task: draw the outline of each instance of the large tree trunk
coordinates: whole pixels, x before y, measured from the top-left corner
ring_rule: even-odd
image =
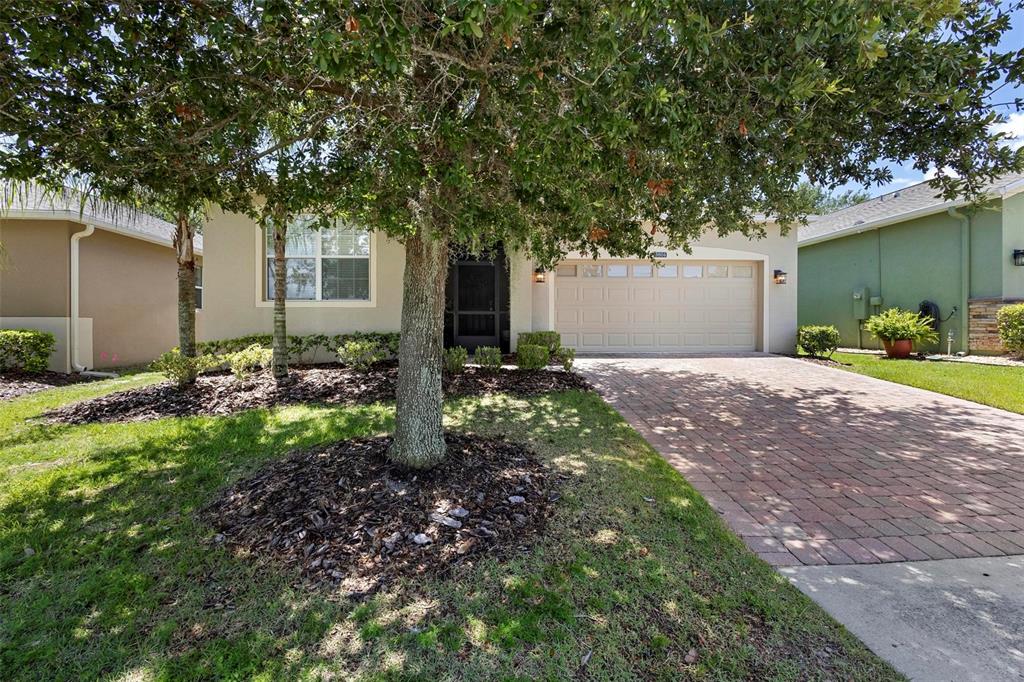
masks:
[[[285,254],[287,223],[283,215],[279,212],[275,212],[273,216],[274,272],[273,333],[272,349],[273,347],[272,365],[274,378],[279,381],[285,380],[288,376],[288,357],[286,315],[286,265]]]
[[[196,357],[195,320],[195,275],[194,228],[187,214],[183,212],[176,215],[176,227],[174,239],[177,261],[178,291],[178,318],[179,348],[182,355],[186,357]],[[194,373],[186,383],[192,383],[196,380]]]
[[[420,227],[416,234],[405,241],[406,257],[399,357],[395,437],[389,455],[392,460],[410,468],[429,469],[443,460],[446,452],[442,423],[442,350],[444,301],[448,262],[448,246],[446,238],[429,233],[425,227]]]

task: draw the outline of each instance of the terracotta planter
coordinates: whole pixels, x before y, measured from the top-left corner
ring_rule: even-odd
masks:
[[[896,359],[904,359],[909,357],[913,348],[913,343],[910,339],[883,340],[883,345],[888,357]]]

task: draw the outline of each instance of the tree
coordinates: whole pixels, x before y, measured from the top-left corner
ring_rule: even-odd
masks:
[[[214,14],[204,6],[118,5],[98,1],[69,4],[56,2],[7,3],[0,11],[0,26],[7,30],[0,46],[0,90],[9,94],[0,106],[0,176],[59,187],[71,176],[85,179],[87,193],[136,206],[157,207],[175,222],[174,244],[178,265],[178,320],[180,349],[184,356],[195,357],[195,216],[220,196],[218,175],[238,162],[237,155],[253,148],[260,100],[230,77],[230,62],[210,43],[206,29]]]
[[[756,212],[788,225],[806,211],[795,188],[802,175],[823,186],[887,181],[890,172],[873,164],[882,157],[918,166],[953,167],[960,176],[936,181],[944,194],[976,193],[986,178],[1021,166],[1021,156],[1001,147],[988,128],[998,118],[986,105],[986,92],[1000,78],[1020,79],[1020,55],[996,51],[1009,19],[994,3],[846,1],[760,4],[693,2],[392,2],[345,5],[341,11],[315,0],[275,4],[275,37],[286,67],[281,82],[308,83],[361,113],[337,128],[346,141],[344,157],[357,170],[342,198],[347,210],[405,244],[406,261],[395,441],[389,456],[410,467],[430,468],[444,457],[440,362],[444,284],[448,253],[454,246],[480,251],[501,243],[549,265],[569,250],[616,255],[646,255],[656,236],[672,247],[683,247],[710,225],[720,233],[761,234]],[[259,43],[260,26],[245,39]]]
[[[824,188],[805,182],[801,182],[796,189],[797,195],[796,200],[802,212],[810,214],[823,215],[864,202],[870,199],[870,195],[867,191],[853,190],[847,190],[837,193],[831,192]]]

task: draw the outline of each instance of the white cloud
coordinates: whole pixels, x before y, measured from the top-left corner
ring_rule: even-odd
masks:
[[[993,133],[1002,133],[1007,135],[1011,139],[1004,139],[1003,143],[1015,150],[1024,147],[1024,112],[1016,112],[1009,115],[1005,122],[993,125],[991,129]]]
[[[933,179],[939,175],[948,176],[954,178],[960,178],[959,174],[953,169],[946,167],[938,170],[932,165],[925,173],[922,179],[926,181]]]

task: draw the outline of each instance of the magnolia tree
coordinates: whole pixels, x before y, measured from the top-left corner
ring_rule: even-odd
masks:
[[[995,51],[1009,20],[994,3],[855,0],[799,3],[637,2],[626,3],[485,1],[344,3],[296,0],[279,3],[264,23],[247,22],[246,41],[256,45],[268,27],[280,54],[280,82],[332,94],[340,107],[359,111],[336,128],[344,144],[333,160],[356,169],[338,196],[348,211],[406,246],[395,440],[389,456],[410,467],[429,468],[446,456],[442,428],[441,351],[446,270],[451,249],[484,250],[501,243],[549,265],[569,250],[645,257],[657,235],[671,247],[684,247],[706,229],[758,236],[764,232],[753,216],[764,213],[785,226],[798,219],[806,204],[795,189],[803,176],[827,188],[851,181],[867,184],[891,179],[880,158],[955,170],[936,181],[944,194],[976,193],[987,178],[1022,164],[989,130],[998,120],[985,95],[1001,78],[1020,79],[1020,56]]]

